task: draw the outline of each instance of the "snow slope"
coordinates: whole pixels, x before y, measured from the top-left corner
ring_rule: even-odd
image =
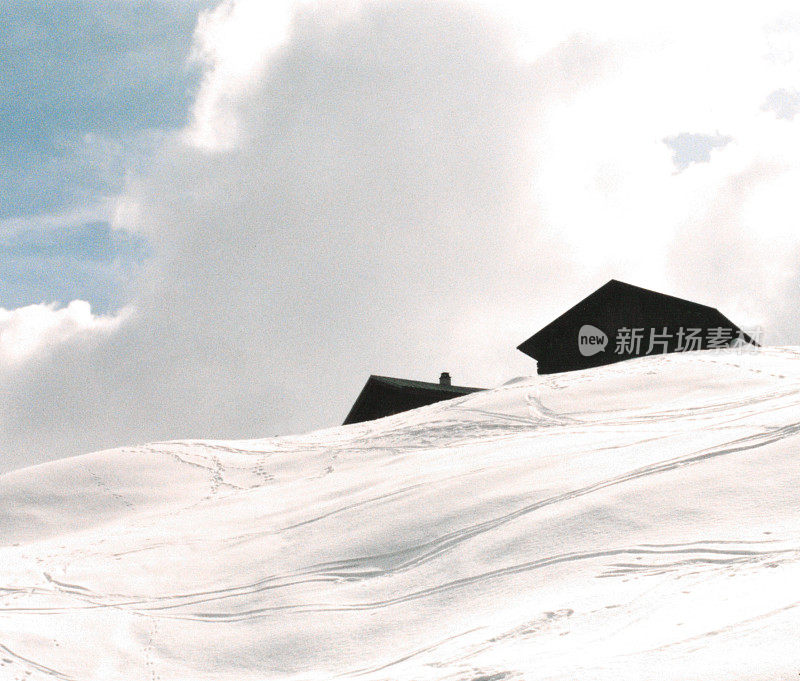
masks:
[[[589,371],[521,379],[492,390],[377,421],[293,437],[245,442],[171,442],[107,451],[28,468],[0,477],[0,679],[252,680],[257,679],[447,679],[453,681],[647,679],[793,679],[800,669],[800,351],[774,348],[748,354],[703,352],[636,360]]]

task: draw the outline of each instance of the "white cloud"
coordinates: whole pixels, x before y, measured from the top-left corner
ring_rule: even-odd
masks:
[[[207,150],[230,149],[237,141],[239,126],[236,110],[237,101],[257,83],[266,68],[269,56],[288,39],[295,3],[288,0],[271,0],[267,3],[260,0],[226,0],[212,10],[205,11],[200,15],[195,35],[195,44],[192,58],[204,64],[206,72],[194,105],[192,122],[184,136],[192,144]]]
[[[41,304],[31,305],[11,310],[0,308],[0,369],[18,369],[28,360],[34,357],[41,358],[63,344],[78,339],[91,339],[97,343],[98,337],[107,336],[116,331],[130,313],[129,309],[112,316],[93,315],[89,302],[74,299],[65,307],[58,308],[55,304]]]
[[[97,346],[65,344],[31,360],[9,385],[0,446],[15,461],[46,458],[127,442],[193,436],[260,436],[340,422],[370,371],[425,377],[449,368],[461,382],[496,380],[496,370],[482,365],[492,334],[511,357],[520,338],[506,338],[500,328],[462,328],[460,320],[492,307],[505,290],[521,301],[534,294],[552,262],[569,272],[568,260],[553,246],[538,242],[535,210],[526,193],[533,159],[526,137],[550,100],[566,101],[606,68],[608,50],[580,37],[562,41],[533,63],[517,55],[511,29],[474,6],[455,3],[382,2],[351,7],[325,4],[301,8],[292,15],[290,31],[278,30],[264,46],[247,44],[273,18],[245,2],[225,5],[200,23],[198,38],[210,64],[190,129],[211,132],[172,141],[147,174],[133,177],[118,210],[119,225],[147,234],[154,252],[132,297],[138,313]],[[233,137],[218,136],[220,120]]]
[[[626,2],[601,6],[614,26],[589,18],[588,35],[608,35],[618,57],[614,70],[566,105],[550,108],[545,127],[534,132],[540,160],[531,183],[545,220],[569,242],[568,248],[589,274],[598,279],[613,276],[714,303],[720,298],[756,318],[759,308],[769,315],[763,294],[772,290],[775,270],[781,272],[794,260],[800,238],[796,229],[781,229],[780,246],[770,258],[758,264],[763,232],[775,233],[774,222],[792,222],[794,195],[781,176],[796,166],[796,129],[760,109],[770,91],[798,82],[797,62],[793,58],[776,59],[775,26],[781,26],[781,36],[799,36],[788,3],[727,7],[708,2],[685,13],[680,6],[663,6],[650,17],[625,13]],[[676,176],[663,140],[688,130],[722,130],[733,139],[724,149],[717,149],[706,164],[695,164]],[[731,266],[723,282],[713,278],[714,266],[708,258],[693,258],[693,267],[682,268],[681,260],[672,256],[677,243],[690,247],[681,235],[689,229],[697,244],[713,233],[714,252]],[[735,219],[746,223],[725,239],[725,219],[714,207],[725,203],[735,177],[747,177],[753,186],[746,200],[737,203]],[[562,3],[554,12],[582,16],[579,3]],[[747,172],[749,168],[770,169],[764,179]],[[753,255],[740,259],[727,257],[726,252]],[[756,203],[758,197],[768,193],[771,201]],[[747,278],[747,288],[736,283]]]

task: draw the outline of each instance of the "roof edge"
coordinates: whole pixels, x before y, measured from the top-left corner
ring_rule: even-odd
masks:
[[[373,374],[369,377],[368,382],[372,380],[397,386],[401,386],[413,388],[416,387],[424,389],[436,389],[436,390],[457,392],[464,391],[478,391],[485,390],[485,388],[481,388],[469,386],[443,385],[437,382],[429,382],[410,379],[406,379]]]

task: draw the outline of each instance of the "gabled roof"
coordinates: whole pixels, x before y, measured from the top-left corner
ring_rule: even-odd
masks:
[[[632,358],[604,351],[589,357],[578,354],[578,331],[586,324],[612,335],[622,328],[642,327],[659,331],[665,327],[674,330],[680,327],[723,328],[731,329],[743,342],[758,345],[755,341],[715,308],[612,279],[548,324],[518,346],[519,350],[539,361],[540,374],[591,367]],[[674,344],[667,352],[679,351]],[[633,356],[643,356],[644,352]]]
[[[343,423],[345,425],[371,420],[398,413],[482,390],[474,387],[444,385],[437,383],[419,381],[382,376],[371,375],[365,385]]]
[[[612,279],[587,296],[554,320],[538,331],[532,338],[541,334],[578,311],[588,303],[594,302],[600,299],[626,297],[631,295],[649,297],[657,297],[667,302],[680,305],[687,304],[691,306],[720,314],[716,308],[673,296],[623,282],[617,279]]]

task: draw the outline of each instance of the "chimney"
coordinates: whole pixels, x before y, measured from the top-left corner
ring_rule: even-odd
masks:
[[[449,372],[442,372],[440,376],[439,382],[440,386],[444,386],[449,387],[451,386],[451,378]]]

